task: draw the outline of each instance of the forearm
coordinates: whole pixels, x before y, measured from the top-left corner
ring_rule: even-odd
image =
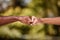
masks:
[[[54,18],[40,18],[41,22],[41,23],[50,24],[60,25],[60,17],[56,17]]]
[[[0,18],[0,25],[4,25],[10,23],[17,21],[16,16],[3,16],[1,17]]]

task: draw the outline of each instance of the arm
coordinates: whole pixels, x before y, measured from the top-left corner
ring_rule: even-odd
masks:
[[[53,18],[39,18],[39,22],[47,24],[51,24],[60,25],[60,17],[55,17]]]
[[[31,20],[32,19],[28,16],[1,16],[0,19],[0,26],[3,25],[8,24],[14,22],[19,21],[26,24],[30,24]]]
[[[17,21],[16,17],[12,16],[1,16],[0,19],[0,26],[3,25],[10,23],[15,22]]]

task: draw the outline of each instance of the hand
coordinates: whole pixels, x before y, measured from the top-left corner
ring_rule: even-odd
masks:
[[[30,25],[34,25],[39,23],[43,23],[43,19],[42,21],[43,18],[37,18],[34,16],[32,16],[32,24]]]
[[[35,16],[30,17],[32,16],[19,16],[21,17],[17,17],[17,20],[23,23],[31,25],[34,25],[40,22],[40,19],[35,17]]]
[[[21,17],[17,17],[18,21],[19,21],[26,24],[31,24],[32,22],[32,21],[30,16],[19,16]]]
[[[32,18],[32,22],[31,25],[35,25],[35,24],[39,23],[38,20],[39,19],[34,16],[30,17]]]

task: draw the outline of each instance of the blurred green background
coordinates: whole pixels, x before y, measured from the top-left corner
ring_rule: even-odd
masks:
[[[1,9],[2,7],[2,10],[0,10],[0,16],[34,16],[42,18],[49,17],[47,18],[52,17],[56,17],[60,16],[60,0],[4,0],[6,1],[2,0],[4,1],[0,0],[0,5],[8,5],[6,7],[4,6],[5,7],[1,6],[3,7],[0,6]],[[53,37],[57,36],[60,36],[60,30],[59,25],[55,25],[45,24],[40,24],[34,25],[30,26],[32,25],[27,25],[22,23],[18,21],[13,23],[12,23],[5,25],[4,25],[0,27],[0,39],[5,40],[24,40],[22,39],[27,40],[36,40],[34,39],[41,40],[45,40],[43,39],[50,40],[54,40],[55,38]],[[2,1],[2,2],[1,3],[1,1]]]

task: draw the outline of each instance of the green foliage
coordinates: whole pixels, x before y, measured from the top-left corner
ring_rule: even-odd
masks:
[[[48,32],[49,33],[49,35],[54,35],[55,32],[52,25],[44,25],[44,24],[35,25],[35,26],[33,25],[33,26],[30,26],[30,25],[25,25],[26,24],[20,23],[20,22],[14,22],[15,23],[7,24],[7,25],[4,25],[0,27],[0,35],[1,37],[8,37],[8,38],[10,37],[10,38],[21,38],[22,37],[22,35],[25,35],[26,34],[26,35],[30,35],[31,37],[34,37],[34,35],[38,35],[39,37],[44,37],[46,34],[45,33]],[[55,16],[55,11],[54,11],[55,7],[53,9],[51,5],[51,1],[47,1],[47,0],[32,0],[32,2],[28,4],[26,8],[24,8],[23,9],[18,6],[18,7],[14,8],[13,7],[10,7],[9,9],[4,12],[4,13],[0,13],[0,16],[36,16],[36,17],[48,17],[48,15],[52,11],[53,13],[52,13]],[[56,4],[53,4],[53,5],[56,5]],[[51,11],[48,10],[51,10]],[[46,29],[48,29],[46,30]],[[51,9],[50,8],[51,8]],[[56,14],[57,15],[57,14]]]

